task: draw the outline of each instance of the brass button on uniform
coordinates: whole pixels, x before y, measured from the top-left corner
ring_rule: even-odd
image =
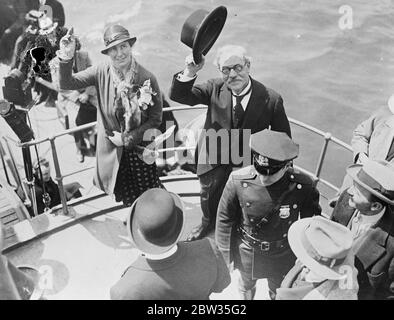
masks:
[[[294,204],[293,207],[293,209],[297,209],[297,204]]]
[[[301,189],[302,187],[301,183],[300,185],[299,183],[297,186],[297,189]]]
[[[243,187],[246,188],[248,187],[248,184],[247,183],[243,183]]]
[[[248,202],[246,202],[246,207],[250,207],[252,205]]]
[[[286,238],[287,236],[286,232],[284,235],[283,233],[283,238]]]
[[[294,175],[291,175],[290,178],[293,179],[294,179]]]

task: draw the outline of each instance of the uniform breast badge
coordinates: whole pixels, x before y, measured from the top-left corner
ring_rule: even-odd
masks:
[[[282,219],[287,219],[290,215],[290,206],[288,205],[282,205],[279,210],[279,217]]]

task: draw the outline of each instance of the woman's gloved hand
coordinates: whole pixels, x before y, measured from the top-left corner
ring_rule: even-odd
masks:
[[[120,132],[116,131],[112,131],[112,136],[108,134],[107,137],[116,147],[123,147],[124,143],[123,144],[122,134]]]
[[[138,155],[139,158],[147,164],[150,165],[154,163],[159,156],[159,153],[156,148],[152,149],[148,147],[150,146],[144,147],[140,146],[136,146],[137,152],[139,152]]]
[[[60,48],[56,53],[57,56],[62,60],[66,61],[70,60],[74,57],[76,45],[76,41],[75,39],[73,27],[71,27],[68,31],[66,35],[60,40]]]

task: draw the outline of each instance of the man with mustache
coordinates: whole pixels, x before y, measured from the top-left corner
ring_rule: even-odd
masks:
[[[203,215],[201,224],[191,231],[188,240],[193,241],[204,237],[215,228],[216,215],[218,204],[227,180],[234,167],[251,164],[245,159],[251,154],[243,140],[248,141],[248,135],[268,128],[272,130],[284,132],[291,136],[290,126],[283,105],[283,99],[279,94],[250,77],[251,58],[247,54],[244,47],[232,45],[228,45],[219,49],[215,60],[215,64],[219,71],[221,78],[211,79],[202,84],[194,85],[198,71],[202,69],[204,64],[204,59],[198,64],[194,63],[192,56],[186,57],[186,66],[183,72],[177,73],[174,77],[169,96],[174,101],[193,106],[199,104],[204,104],[208,106],[204,127],[206,134],[201,134],[197,146],[196,154],[197,172],[201,187],[201,204]],[[228,137],[217,139],[220,133]],[[241,161],[236,161],[235,156]],[[216,137],[213,133],[218,133]]]

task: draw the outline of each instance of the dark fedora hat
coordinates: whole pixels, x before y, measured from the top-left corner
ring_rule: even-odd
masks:
[[[193,52],[193,58],[195,63],[201,63],[202,55],[206,55],[216,41],[224,26],[227,16],[227,9],[223,6],[219,6],[210,13],[206,10],[201,9],[194,12],[189,16],[182,27],[181,38],[181,42],[191,48]]]
[[[146,191],[133,203],[128,220],[127,227],[131,237],[138,249],[149,254],[160,254],[165,252],[172,248],[177,242],[181,235],[184,223],[183,206],[182,201],[178,195],[159,188],[154,188]]]
[[[123,42],[128,41],[129,41],[131,46],[136,42],[136,37],[131,37],[128,30],[122,26],[120,25],[112,25],[108,27],[107,28],[104,33],[104,41],[105,47],[101,52],[101,53],[106,54],[109,49]]]

